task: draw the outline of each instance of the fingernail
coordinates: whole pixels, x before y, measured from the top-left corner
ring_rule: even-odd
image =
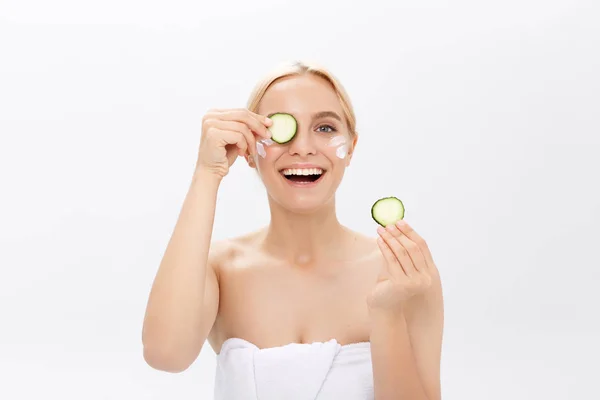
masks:
[[[380,235],[381,234],[385,233],[385,229],[381,226],[380,225],[377,229],[377,231]]]
[[[402,227],[406,226],[406,222],[402,220],[400,220],[396,222],[396,224],[398,227]]]
[[[270,125],[271,123],[272,125],[272,120],[268,117],[266,117],[265,120],[266,123]]]

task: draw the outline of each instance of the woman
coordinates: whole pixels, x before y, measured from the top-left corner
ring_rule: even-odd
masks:
[[[246,109],[215,109],[204,115],[199,153],[191,185],[150,293],[143,329],[144,359],[155,369],[172,372],[184,371],[196,360],[206,340],[217,354],[215,399],[375,399],[440,400],[440,368],[443,322],[443,304],[440,277],[425,241],[405,222],[377,229],[376,239],[349,230],[336,219],[335,194],[357,145],[356,123],[352,105],[342,85],[325,69],[296,62],[274,71],[255,87]],[[267,190],[271,215],[269,226],[234,239],[211,241],[218,187],[238,157],[244,157],[249,166],[257,171]],[[266,116],[276,113],[290,113],[297,122],[297,133],[290,142],[280,144],[270,139],[273,121]]]

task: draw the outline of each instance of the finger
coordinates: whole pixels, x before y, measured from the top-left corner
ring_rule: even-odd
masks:
[[[393,277],[397,277],[403,274],[401,267],[398,262],[393,252],[383,238],[379,237],[377,240],[377,243],[383,255],[386,262],[386,269],[389,275]]]
[[[386,228],[406,250],[412,262],[411,265],[415,270],[410,272],[418,273],[419,271],[427,269],[427,264],[425,258],[417,244],[409,238],[393,224],[389,224]]]
[[[240,122],[234,121],[220,120],[214,121],[214,126],[222,130],[235,131],[239,132],[244,135],[248,143],[248,149],[253,151],[250,153],[253,154],[256,152],[256,139],[254,135],[250,129],[246,124]]]
[[[433,258],[429,248],[425,240],[404,220],[401,220],[396,223],[396,227],[410,239],[415,243],[416,243],[424,257],[428,268],[434,268],[434,263]]]
[[[247,108],[214,108],[209,110],[209,112],[219,113],[230,112],[235,112],[246,113],[252,116],[261,122],[268,126],[272,125],[272,120],[267,116],[259,114],[255,112],[251,111]]]
[[[410,276],[414,274],[414,268],[412,265],[412,261],[409,256],[407,251],[389,231],[381,227],[378,230],[379,236],[383,238],[392,251],[403,271],[406,276]]]
[[[271,120],[268,116],[262,115],[252,111],[247,108],[234,108],[232,110],[244,113],[247,113],[266,125],[268,126],[272,124]]]
[[[239,154],[242,156],[248,151],[252,151],[248,148],[248,144],[246,138],[239,132],[235,131],[223,130],[218,128],[214,128],[214,132],[217,137],[221,140],[223,144],[236,145],[239,149],[241,153]]]
[[[271,134],[267,127],[268,123],[267,117],[259,115],[248,110],[238,109],[234,110],[226,110],[219,113],[221,119],[236,121],[245,123],[251,130],[261,136],[266,138],[270,138]]]
[[[245,111],[249,113],[266,126],[269,127],[273,124],[273,122],[268,116],[259,114],[246,109],[244,109]]]

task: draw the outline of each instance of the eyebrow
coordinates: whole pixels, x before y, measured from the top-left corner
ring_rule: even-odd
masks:
[[[322,118],[331,117],[341,122],[342,120],[340,116],[335,112],[331,111],[322,111],[314,114],[313,113],[313,118],[316,119]]]

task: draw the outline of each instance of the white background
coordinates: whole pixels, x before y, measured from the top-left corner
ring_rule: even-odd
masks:
[[[142,359],[141,330],[147,295],[187,191],[196,157],[202,114],[210,107],[242,107],[256,79],[278,62],[295,59],[316,60],[330,67],[349,90],[356,108],[360,138],[356,154],[338,193],[339,218],[353,229],[376,235],[368,209],[376,198],[393,194],[406,201],[406,218],[429,243],[443,278],[446,312],[442,370],[444,400],[598,399],[599,328],[600,125],[600,5],[593,1],[369,1],[352,6],[347,2],[254,0],[225,2],[110,0],[100,2],[0,0],[0,399],[211,399],[216,357],[207,345],[193,367],[178,375],[151,370]],[[214,239],[241,234],[268,222],[268,210],[260,180],[243,162],[237,162],[220,189]]]

